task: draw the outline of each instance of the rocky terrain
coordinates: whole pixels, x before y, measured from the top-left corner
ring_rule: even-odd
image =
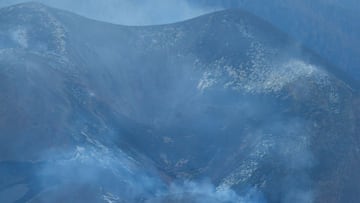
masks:
[[[338,69],[268,23],[242,10],[227,10],[206,15],[181,23],[153,26],[122,26],[90,20],[71,13],[51,8],[35,3],[26,3],[0,9],[0,202],[353,202],[360,199],[358,190],[360,179],[356,169],[360,167],[359,134],[359,87],[344,75],[338,75]]]

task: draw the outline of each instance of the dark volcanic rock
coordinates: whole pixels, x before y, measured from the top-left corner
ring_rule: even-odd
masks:
[[[356,88],[347,78],[336,75],[336,69],[267,23],[241,10],[229,10],[215,13],[177,24],[141,27],[120,26],[89,20],[72,14],[33,3],[0,9],[0,202],[7,202],[154,202],[350,202],[360,198],[358,192],[360,177],[355,170],[359,167],[359,96]]]

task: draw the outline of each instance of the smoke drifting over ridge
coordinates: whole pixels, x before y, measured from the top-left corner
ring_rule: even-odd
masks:
[[[101,201],[108,202],[118,202],[124,200],[131,202],[145,202],[149,203],[175,201],[178,202],[188,202],[201,203],[205,201],[210,203],[214,202],[259,203],[265,203],[266,201],[260,192],[254,189],[249,189],[243,196],[239,196],[236,192],[229,188],[219,190],[209,180],[197,181],[178,181],[168,184],[159,175],[139,166],[125,154],[119,150],[115,154],[107,150],[101,152],[101,150],[90,147],[87,148],[78,146],[76,150],[67,154],[61,151],[66,157],[61,158],[51,152],[46,155],[50,155],[52,160],[45,163],[40,163],[33,177],[35,181],[40,183],[42,188],[48,188],[46,199],[42,199],[42,197],[36,197],[30,201],[57,201],[61,196],[61,194],[68,194],[70,199],[76,198],[75,194],[79,193],[82,201],[86,200],[87,193],[96,193],[98,198],[95,202]],[[27,196],[24,196],[20,201],[26,201]],[[0,198],[7,195],[0,193]],[[102,186],[100,189],[92,186]]]
[[[315,136],[314,131],[319,128],[313,113],[307,111],[306,100],[311,98],[315,108],[319,106],[318,100],[314,100],[317,93],[329,107],[323,108],[335,114],[341,112],[342,92],[349,92],[341,88],[336,80],[311,63],[301,60],[290,60],[285,62],[286,71],[279,71],[278,65],[274,69],[266,63],[265,53],[274,53],[266,51],[260,42],[253,42],[247,55],[240,60],[236,55],[231,61],[224,61],[223,57],[215,61],[206,50],[220,50],[215,46],[210,46],[212,41],[209,35],[216,33],[214,38],[219,45],[231,45],[249,38],[254,40],[248,32],[230,32],[238,15],[227,13],[217,14],[210,18],[215,19],[212,29],[207,30],[201,38],[206,46],[196,46],[195,58],[189,57],[190,64],[182,55],[172,54],[168,57],[181,56],[168,63],[162,64],[165,51],[154,54],[159,47],[176,45],[173,50],[189,51],[181,46],[190,41],[190,46],[195,45],[188,39],[195,39],[191,31],[200,20],[200,25],[207,25],[207,17],[184,23],[181,28],[173,29],[160,30],[144,27],[139,36],[147,41],[133,40],[129,44],[152,45],[148,57],[141,57],[146,63],[136,63],[132,61],[133,66],[122,66],[126,70],[123,74],[115,75],[113,82],[123,81],[128,88],[133,80],[138,84],[140,77],[144,85],[122,91],[120,95],[138,101],[136,106],[139,114],[134,114],[131,118],[149,117],[148,122],[152,127],[143,131],[140,126],[119,119],[112,112],[122,111],[112,106],[114,100],[123,101],[107,86],[100,86],[110,80],[99,77],[104,70],[102,62],[108,62],[117,70],[119,63],[131,57],[125,57],[112,64],[108,60],[118,60],[109,53],[129,53],[132,46],[124,46],[134,35],[124,37],[124,41],[106,36],[99,37],[83,38],[88,34],[101,29],[95,28],[92,20],[87,26],[75,16],[64,15],[62,21],[75,30],[69,29],[74,34],[79,34],[78,44],[86,43],[101,57],[95,58],[80,46],[86,63],[76,61],[94,74],[94,78],[88,83],[85,73],[63,85],[61,90],[68,90],[67,95],[59,94],[73,102],[70,109],[74,116],[71,120],[60,120],[65,123],[56,122],[56,126],[73,127],[73,131],[68,131],[59,135],[74,135],[74,145],[65,149],[59,149],[60,153],[44,152],[49,157],[42,158],[45,162],[39,164],[29,182],[41,183],[43,188],[50,188],[50,193],[47,197],[57,198],[57,195],[67,194],[76,195],[95,190],[106,202],[117,202],[121,198],[137,202],[138,198],[156,202],[171,200],[186,201],[188,197],[195,201],[204,200],[218,202],[219,199],[231,202],[263,202],[262,194],[257,191],[258,187],[271,198],[288,202],[312,202],[317,189],[313,187],[313,178],[311,172],[314,165],[314,155],[310,145],[313,138],[327,133],[324,129]],[[145,164],[139,165],[126,154],[121,146],[114,146],[110,135],[116,135],[117,140],[128,138],[135,148],[162,164],[164,170],[173,176],[170,181],[153,171]],[[192,174],[194,168],[202,169],[206,161],[208,171],[202,177],[185,179],[181,172]],[[20,33],[16,31],[11,39],[22,48],[34,46],[21,37],[26,30]],[[44,79],[50,90],[61,85],[52,80],[56,75],[51,72]],[[280,90],[290,98],[294,97],[298,99],[280,102],[270,95],[274,94],[278,96]],[[32,92],[25,79],[23,86],[9,86],[23,92]],[[123,46],[107,46],[103,50],[98,44],[113,44],[114,40]],[[122,127],[141,130],[135,134],[120,130]],[[177,44],[167,43],[175,35],[178,40],[185,39]],[[235,63],[238,58],[241,62],[248,60],[253,63],[242,66]],[[31,115],[38,111],[44,111],[43,105],[38,109],[28,108]],[[200,179],[221,176],[213,183]],[[247,77],[244,66],[255,72],[251,72],[254,77]],[[136,100],[138,92],[146,93],[144,99]],[[308,81],[313,81],[318,90],[307,86]],[[132,74],[127,75],[121,80],[117,79],[132,70],[138,70]],[[65,105],[58,100],[52,101],[47,104]],[[243,34],[245,39],[231,38],[232,34],[239,38],[239,33]],[[169,166],[181,170],[168,172]],[[121,36],[116,28],[112,36]],[[179,151],[170,146],[177,142]],[[40,64],[44,73],[50,69]],[[258,25],[259,21],[253,21],[247,25]],[[147,46],[138,46],[138,50],[146,50]],[[136,135],[140,138],[138,142],[131,140]],[[103,93],[108,91],[110,95],[106,99]],[[51,195],[51,189],[55,184],[56,190]],[[235,80],[241,77],[254,80]],[[219,53],[237,53],[231,50]],[[233,39],[229,44],[222,40]],[[225,166],[220,169],[215,169],[217,165]],[[188,76],[194,76],[194,80],[190,81]],[[110,29],[100,34],[109,34]],[[189,98],[189,89],[194,92]],[[280,197],[271,197],[278,192]],[[193,143],[186,140],[191,136]],[[40,38],[48,43],[50,39]],[[196,74],[195,68],[203,74]],[[32,106],[27,99],[26,106]],[[296,55],[293,50],[286,52]],[[203,60],[203,64],[198,61],[199,57]],[[94,188],[87,185],[102,186]],[[36,18],[31,22],[40,22]],[[78,43],[69,43],[70,47]],[[64,153],[64,157],[55,156]],[[40,5],[33,5],[32,10]],[[71,190],[66,185],[73,185]],[[324,120],[325,126],[330,122]],[[12,21],[15,15],[9,17]],[[122,87],[120,82],[116,87]],[[186,151],[191,151],[192,157]],[[28,71],[23,74],[29,76]],[[19,156],[23,156],[23,149]],[[248,186],[252,189],[243,188]]]
[[[52,7],[67,10],[93,19],[117,24],[132,25],[147,25],[171,23],[188,19],[207,13],[219,10],[221,7],[214,6],[208,7],[201,5],[196,5],[183,0],[103,0],[101,1],[95,0],[36,0],[34,2],[42,3]],[[0,0],[0,7],[11,5],[18,3],[29,2],[25,0]]]

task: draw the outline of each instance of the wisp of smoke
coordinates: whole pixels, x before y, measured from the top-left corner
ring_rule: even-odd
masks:
[[[117,24],[132,25],[149,25],[170,23],[192,18],[210,12],[221,9],[221,7],[206,7],[193,4],[183,0],[141,0],[143,1],[135,0],[104,0],[100,1],[96,0],[36,0],[34,1],[45,4],[49,6],[66,10],[94,19]],[[0,7],[28,1],[25,0],[2,0],[0,3]]]

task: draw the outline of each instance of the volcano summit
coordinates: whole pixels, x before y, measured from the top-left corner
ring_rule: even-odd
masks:
[[[123,26],[90,20],[74,14],[35,3],[26,3],[0,9],[0,202],[255,202],[353,202],[360,199],[359,155],[360,99],[357,89],[347,78],[337,75],[336,68],[266,22],[242,10],[224,10],[179,23],[153,26]]]

